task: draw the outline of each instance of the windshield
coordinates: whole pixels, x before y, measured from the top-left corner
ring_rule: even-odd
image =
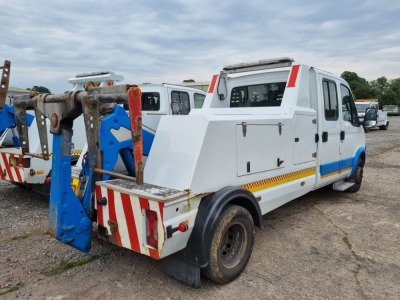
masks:
[[[365,113],[366,109],[371,105],[368,103],[356,103],[356,108],[358,113]]]

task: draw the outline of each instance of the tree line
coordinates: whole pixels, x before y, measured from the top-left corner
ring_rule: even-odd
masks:
[[[347,81],[351,88],[354,95],[355,99],[378,99],[380,107],[384,105],[400,105],[400,78],[388,80],[385,76],[383,76],[369,82],[365,79],[357,75],[357,73],[348,71],[344,71],[340,77]]]

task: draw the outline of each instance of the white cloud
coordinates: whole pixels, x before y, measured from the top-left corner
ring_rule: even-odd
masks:
[[[307,0],[299,2],[294,0],[268,1],[255,0],[239,1],[183,0],[167,1],[121,0],[109,1],[61,1],[39,0],[34,2],[26,0],[12,1],[0,0],[2,13],[0,19],[0,60],[7,59],[12,61],[10,84],[18,87],[45,86],[54,92],[62,92],[70,88],[66,80],[77,73],[101,70],[110,70],[124,75],[126,83],[157,82],[179,82],[190,77],[198,81],[207,80],[223,66],[228,64],[280,56],[292,56],[301,61],[338,74],[346,70],[357,72],[359,76],[372,80],[381,76],[400,78],[399,59],[400,36],[398,32],[400,7],[399,0],[368,1],[358,0],[319,1]]]

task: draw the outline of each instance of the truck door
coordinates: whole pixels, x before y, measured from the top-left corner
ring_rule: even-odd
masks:
[[[343,84],[340,84],[340,90],[341,112],[341,116],[340,151],[342,159],[341,174],[343,176],[350,174],[354,163],[355,163],[354,157],[355,153],[358,148],[358,145],[362,145],[361,134],[360,126],[357,112],[352,94],[349,88]]]
[[[338,86],[336,80],[325,75],[321,75],[317,76],[319,84],[318,92],[319,114],[319,128],[318,132],[319,136],[319,170],[317,170],[318,178],[317,185],[324,185],[337,180],[341,177],[341,162],[342,156],[340,151],[341,131],[341,121],[339,117],[339,107]]]

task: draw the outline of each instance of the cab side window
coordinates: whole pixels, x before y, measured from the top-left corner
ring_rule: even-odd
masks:
[[[202,108],[206,96],[202,94],[194,93],[194,107],[197,108]]]
[[[325,115],[325,119],[328,121],[334,121],[338,120],[338,100],[336,84],[334,81],[332,81],[324,79],[322,83],[323,83],[324,106]]]
[[[358,116],[354,101],[350,90],[345,86],[341,84],[340,86],[340,90],[342,99],[342,108],[343,120],[349,122],[354,126],[359,126],[359,123]]]
[[[180,108],[180,114],[185,115],[189,114],[190,110],[190,101],[189,94],[186,92],[176,91],[172,91],[171,94],[172,103],[178,103]]]

